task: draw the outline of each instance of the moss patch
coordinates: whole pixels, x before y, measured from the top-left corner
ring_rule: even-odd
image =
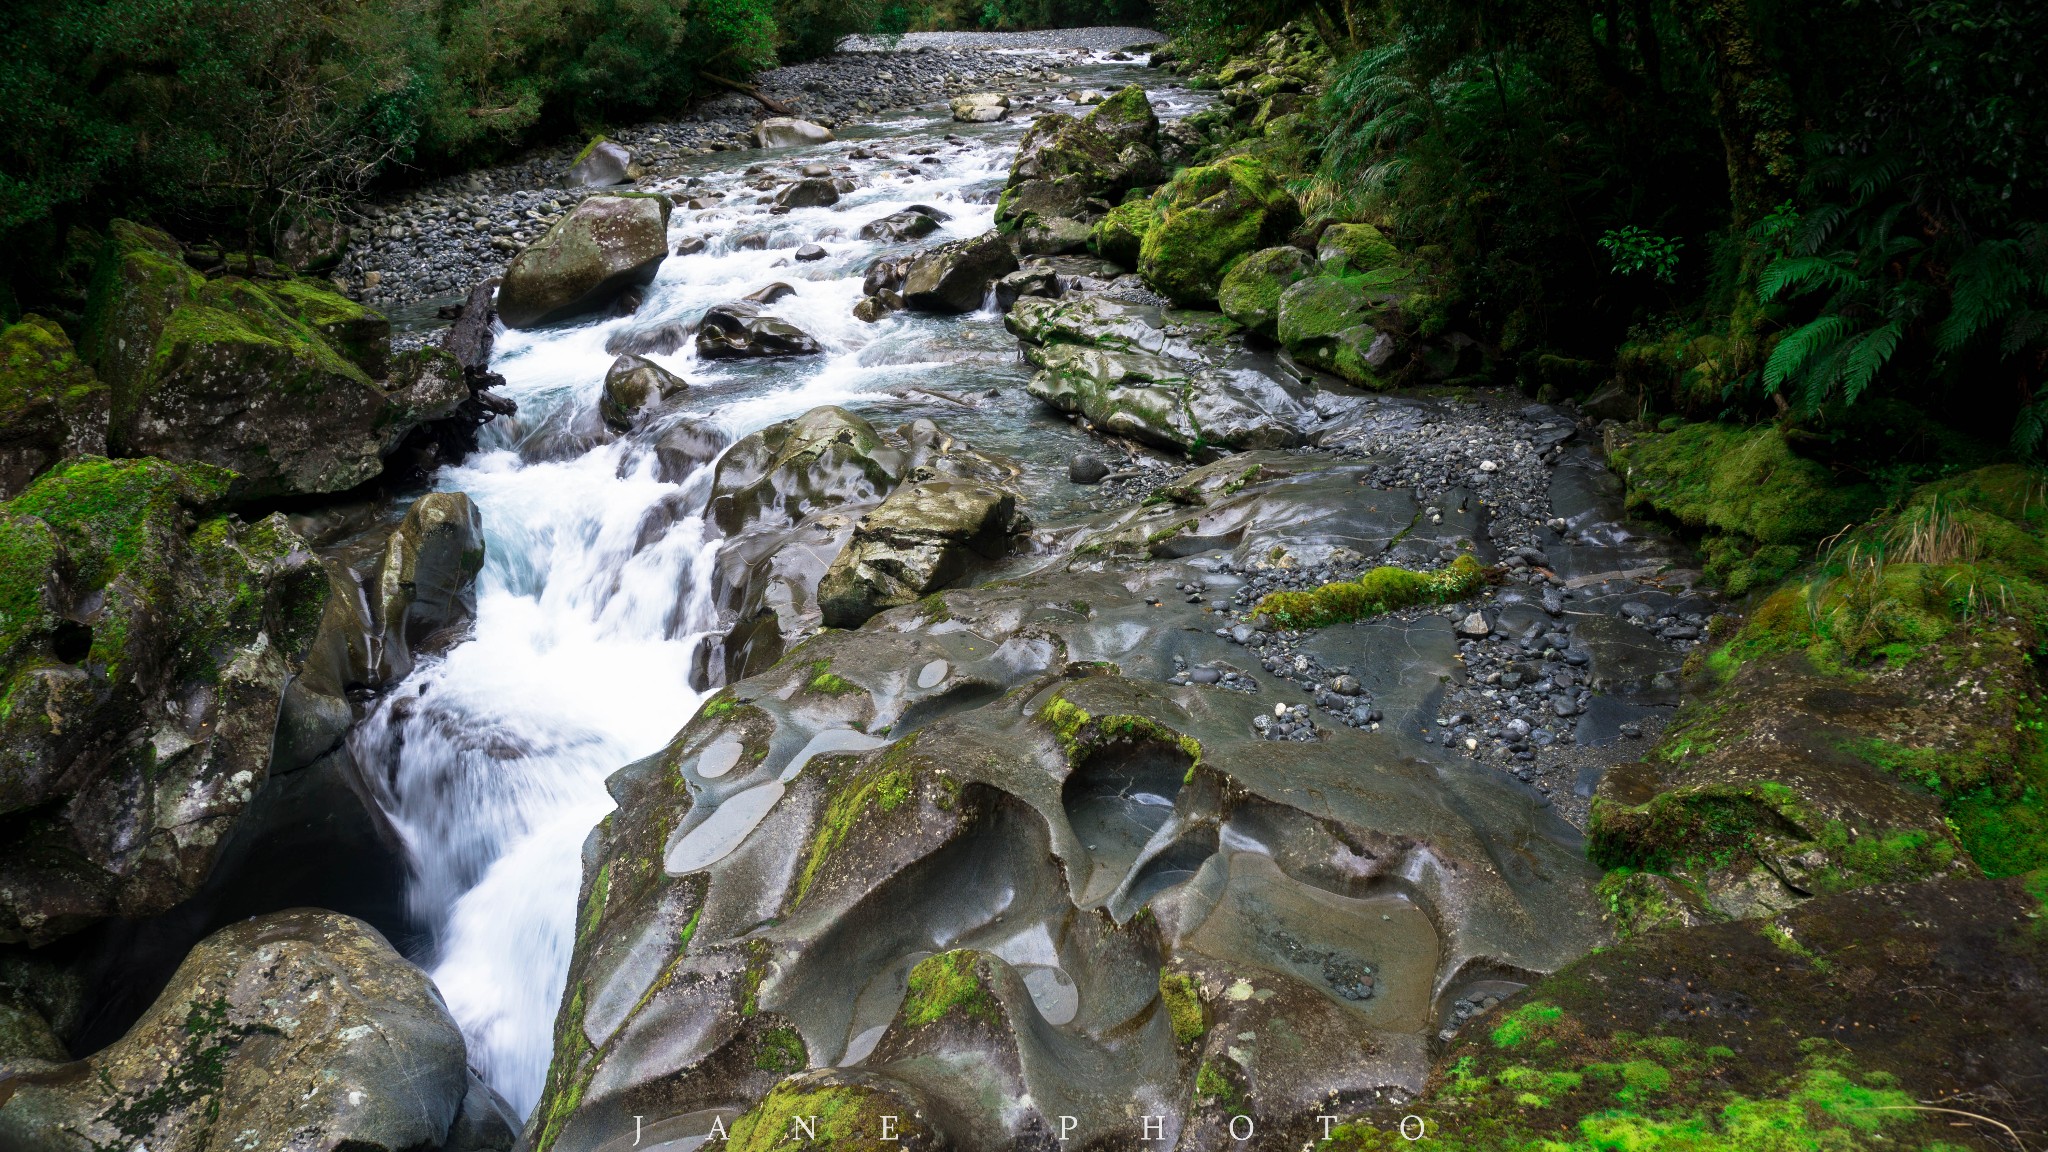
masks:
[[[1192,975],[1164,968],[1159,975],[1159,990],[1168,1014],[1176,1042],[1182,1044],[1191,1044],[1206,1034],[1209,1026],[1206,1009],[1201,999],[1199,983]]]
[[[901,1011],[902,1021],[909,1027],[922,1027],[954,1014],[996,1026],[1002,1024],[1002,1010],[979,969],[981,953],[971,950],[954,950],[925,958],[913,968],[908,979],[909,989]]]
[[[802,902],[825,864],[844,842],[854,826],[871,811],[892,812],[911,800],[916,786],[915,777],[906,765],[907,745],[899,746],[857,773],[834,791],[812,840],[804,867],[798,877],[793,902]]]
[[[1474,595],[1485,583],[1485,571],[1470,554],[1462,554],[1436,573],[1422,573],[1391,566],[1376,567],[1353,581],[1334,582],[1306,592],[1274,592],[1261,599],[1258,609],[1286,628],[1306,629],[1353,621],[1421,604],[1454,602]]]

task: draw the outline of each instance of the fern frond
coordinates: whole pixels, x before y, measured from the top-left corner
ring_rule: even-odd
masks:
[[[1771,301],[1788,292],[1797,296],[1823,286],[1841,291],[1860,287],[1861,280],[1845,263],[1845,258],[1841,253],[1828,256],[1785,257],[1775,260],[1766,267],[1759,280],[1758,295],[1761,300]]]
[[[1850,331],[1850,321],[1845,317],[1835,314],[1826,314],[1785,334],[1773,350],[1765,366],[1764,379],[1766,391],[1775,393],[1790,379],[1803,373],[1815,357],[1837,347]]]
[[[1841,371],[1844,402],[1854,403],[1894,354],[1904,334],[1904,322],[1895,319],[1880,327],[1857,336],[1847,343]]]

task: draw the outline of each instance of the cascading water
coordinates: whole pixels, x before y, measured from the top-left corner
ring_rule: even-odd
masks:
[[[768,161],[785,179],[806,161],[850,166],[859,187],[832,206],[775,214],[736,164],[707,161],[686,187],[653,185],[681,196],[720,196],[719,207],[675,212],[670,238],[704,237],[703,251],[667,259],[636,315],[563,328],[499,334],[494,361],[521,413],[487,430],[484,450],[438,476],[441,488],[465,492],[480,506],[488,544],[472,638],[417,669],[382,701],[351,742],[412,856],[414,912],[435,934],[427,966],[468,1039],[471,1063],[524,1116],[538,1100],[550,1055],[552,1026],[573,943],[580,849],[591,826],[613,807],[603,780],[622,765],[658,750],[689,718],[702,698],[689,673],[716,628],[712,579],[718,541],[704,523],[712,472],[708,465],[673,483],[660,477],[652,444],[679,419],[709,420],[735,437],[825,403],[888,408],[871,415],[936,415],[956,431],[1020,456],[1056,458],[1065,434],[1015,388],[979,411],[936,400],[949,387],[979,391],[1026,374],[993,312],[943,320],[899,314],[870,325],[851,316],[864,271],[885,244],[855,238],[861,225],[919,202],[939,207],[952,218],[918,247],[984,232],[1021,123],[975,126],[970,137],[947,136],[951,122],[911,117],[879,125],[835,144],[769,154]],[[768,309],[819,339],[823,355],[761,362],[698,360],[691,349],[651,357],[691,383],[682,401],[632,434],[605,442],[595,415],[614,333],[696,321],[706,309],[781,280],[796,290]],[[898,153],[948,139],[939,163],[848,159],[857,146]],[[791,250],[812,241],[827,249],[825,260],[795,265]],[[1060,481],[1025,478],[1041,492]],[[1105,81],[1131,70],[1102,68]]]

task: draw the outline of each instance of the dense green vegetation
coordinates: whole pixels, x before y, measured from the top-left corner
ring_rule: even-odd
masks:
[[[191,239],[214,235],[238,248],[266,249],[293,228],[314,229],[331,206],[375,182],[473,164],[537,139],[580,134],[685,105],[763,68],[826,53],[847,33],[927,27],[1018,27],[1137,18],[1147,0],[989,0],[969,6],[885,0],[83,0],[77,3],[8,5],[0,15],[0,272],[0,320],[72,293],[91,257],[73,228],[98,229],[115,216],[151,220]]]
[[[1979,438],[2033,454],[2048,431],[2048,393],[2042,392],[2048,297],[2048,112],[2032,62],[2048,45],[2048,9],[2011,0],[1604,0],[1378,0],[1163,0],[1160,13],[1190,59],[1212,67],[1289,20],[1311,26],[1337,59],[1321,101],[1309,108],[1295,189],[1322,218],[1371,220],[1442,276],[1449,318],[1499,351],[1498,372],[1531,388],[1582,394],[1615,377],[1653,412],[1784,424],[1807,454],[1844,466],[1934,462],[1946,449],[1914,415],[1873,401],[1901,400]],[[1874,424],[1894,434],[1872,452]]]

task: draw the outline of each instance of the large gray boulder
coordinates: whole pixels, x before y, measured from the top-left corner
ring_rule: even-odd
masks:
[[[572,164],[565,177],[565,185],[571,188],[587,188],[606,187],[626,182],[629,178],[632,156],[626,148],[600,137],[592,141]]]
[[[815,123],[792,117],[778,116],[765,119],[757,125],[755,133],[758,146],[764,149],[790,147],[830,142],[836,138],[831,130]]]
[[[947,313],[964,313],[979,309],[990,284],[1018,268],[1017,259],[1008,242],[993,229],[978,236],[940,246],[915,257],[905,275],[901,291],[906,306],[912,310]]]
[[[373,609],[381,644],[378,664],[380,682],[393,684],[408,674],[419,652],[446,646],[475,618],[475,582],[486,558],[481,514],[469,497],[462,492],[432,492],[417,499],[398,528],[387,540],[374,588]]]
[[[995,559],[1003,555],[1017,523],[1016,494],[991,484],[936,479],[902,485],[856,524],[852,538],[827,571],[818,588],[818,601],[826,627],[855,628],[880,611],[912,602],[961,578],[974,558]]]
[[[651,282],[667,253],[666,228],[673,204],[666,196],[634,193],[588,196],[537,241],[512,259],[499,286],[497,312],[509,327],[533,327],[568,319],[600,309],[628,288]]]
[[[222,844],[267,776],[282,694],[312,645],[330,588],[321,566],[280,513],[249,523],[225,513],[233,477],[206,465],[80,457],[64,461],[0,508],[0,588],[10,589],[0,636],[0,815],[12,830],[0,840],[0,942],[42,945],[111,915],[140,917],[165,911],[190,896],[213,870]]]
[[[417,423],[408,389],[391,379],[390,324],[383,316],[340,295],[326,282],[269,275],[203,277],[185,264],[178,243],[162,233],[118,220],[111,226],[87,305],[79,350],[111,392],[107,445],[116,455],[204,462],[233,470],[234,495],[249,499],[334,492],[353,487],[381,473],[384,458]]]
[[[92,1152],[97,1149],[146,1147],[155,1152],[211,1152],[258,1148],[302,1152],[404,1152],[442,1147],[472,1094],[463,1038],[430,980],[366,924],[338,914],[303,908],[247,920],[218,932],[195,947],[147,1013],[118,1042],[71,1067],[18,1060],[0,1111],[0,1145],[16,1152]],[[462,1130],[480,1148],[506,1129],[501,1115],[474,1115]],[[486,1113],[494,1104],[487,1090],[477,1096],[476,1112]]]

